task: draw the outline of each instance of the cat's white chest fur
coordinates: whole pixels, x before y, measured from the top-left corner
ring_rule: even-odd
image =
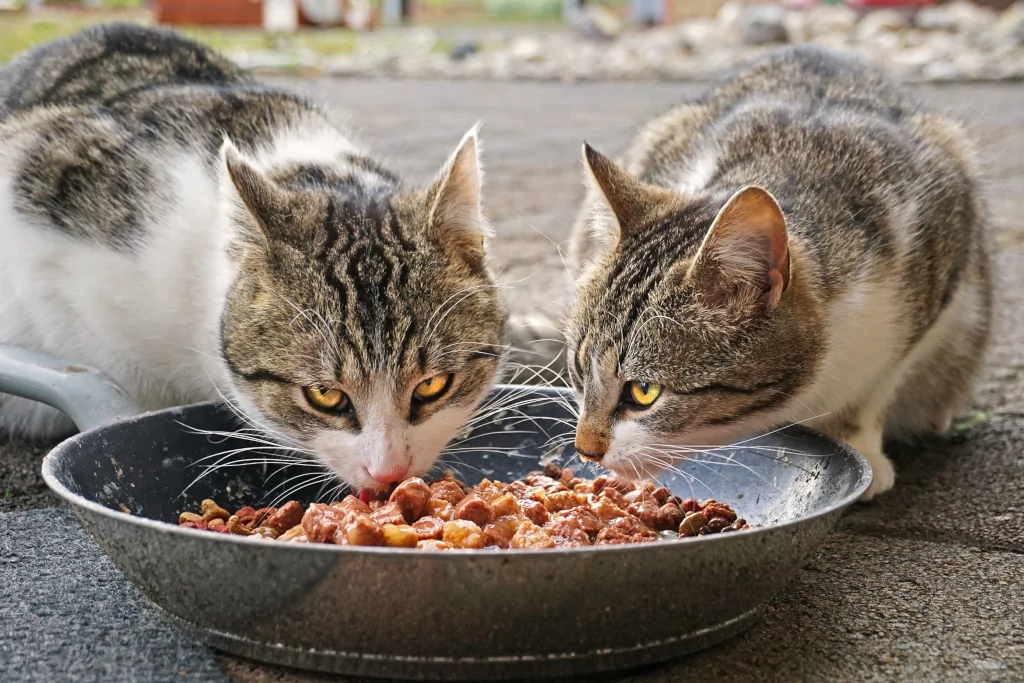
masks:
[[[222,364],[218,347],[218,325],[226,291],[234,274],[226,250],[227,230],[220,217],[217,183],[197,156],[182,153],[166,165],[171,179],[173,203],[157,212],[157,219],[141,231],[138,244],[129,249],[118,250],[65,234],[53,226],[32,224],[30,218],[15,210],[12,172],[4,168],[0,185],[0,340],[103,368],[146,409],[215,398],[223,387]],[[70,426],[56,411],[27,401],[3,397],[3,422],[17,432],[37,435],[65,429]]]

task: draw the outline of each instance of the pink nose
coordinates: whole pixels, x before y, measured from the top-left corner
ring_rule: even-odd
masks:
[[[406,465],[378,471],[368,470],[372,478],[378,482],[388,484],[399,481],[405,476],[409,469]]]

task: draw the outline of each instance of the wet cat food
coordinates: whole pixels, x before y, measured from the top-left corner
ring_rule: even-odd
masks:
[[[471,488],[450,474],[429,484],[418,478],[409,479],[378,495],[350,496],[330,504],[314,503],[305,508],[295,500],[272,508],[241,507],[233,515],[212,500],[203,500],[200,513],[182,512],[178,525],[203,530],[289,542],[415,548],[426,550],[469,549],[532,549],[565,548],[649,542],[668,537],[687,537],[729,532],[750,528],[728,505],[711,499],[700,502],[675,496],[667,489],[606,474],[592,479],[577,478],[571,470],[551,466],[508,484],[486,479]]]

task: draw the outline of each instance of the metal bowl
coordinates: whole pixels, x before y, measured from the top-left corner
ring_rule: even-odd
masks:
[[[198,459],[252,443],[209,437],[203,431],[230,431],[236,427],[229,411],[211,403],[129,417],[131,401],[101,374],[0,346],[0,389],[62,407],[82,428],[117,419],[64,441],[45,458],[42,473],[48,485],[65,500],[111,558],[173,624],[217,648],[257,660],[341,674],[416,679],[502,679],[590,673],[645,664],[686,654],[725,640],[754,624],[766,602],[792,578],[803,561],[871,482],[870,465],[852,449],[805,429],[792,427],[749,440],[728,455],[681,462],[679,469],[660,478],[674,493],[727,501],[756,528],[741,532],[636,545],[540,551],[420,551],[402,549],[280,544],[177,527],[177,515],[210,497],[227,507],[265,504],[271,468],[257,464],[219,469],[199,479]],[[470,484],[485,477],[509,481],[537,468],[547,440],[571,429],[559,420],[572,418],[559,400],[540,400],[498,419],[466,437],[460,472]],[[554,399],[559,390],[500,386],[495,392]],[[308,504],[323,492],[320,485],[310,485],[288,496]]]

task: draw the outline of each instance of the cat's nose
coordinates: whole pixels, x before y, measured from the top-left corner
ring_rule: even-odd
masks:
[[[402,465],[379,470],[367,470],[372,478],[379,483],[388,484],[403,480],[409,469],[408,465]]]
[[[578,455],[583,459],[597,462],[603,458],[608,449],[608,440],[596,434],[583,430],[579,430],[576,435],[575,446]]]

